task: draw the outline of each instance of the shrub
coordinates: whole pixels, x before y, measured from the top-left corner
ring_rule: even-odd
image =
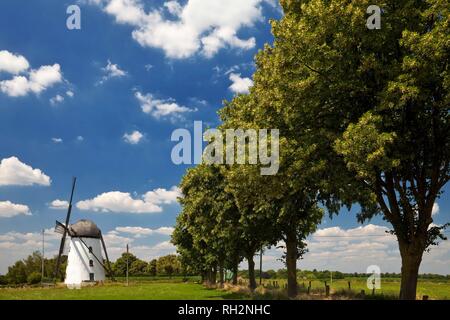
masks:
[[[32,273],[28,275],[27,279],[27,283],[31,285],[37,284],[41,282],[41,274],[37,272],[32,272]]]

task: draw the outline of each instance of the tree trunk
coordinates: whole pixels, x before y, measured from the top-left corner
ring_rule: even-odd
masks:
[[[407,253],[402,253],[402,268],[401,270],[402,274],[400,294],[400,300],[416,300],[417,283],[418,279],[418,275],[423,253],[419,254],[406,252]]]
[[[223,288],[224,286],[224,271],[223,262],[222,260],[219,264],[219,274],[220,288]]]
[[[233,271],[232,269],[233,275],[232,284],[235,285],[239,284],[238,283],[238,278],[239,262],[239,258],[236,258],[236,260],[233,266]]]
[[[295,298],[298,292],[297,289],[297,238],[295,232],[288,232],[286,242],[286,262],[288,278],[288,298]]]
[[[255,269],[254,254],[250,254],[247,258],[248,262],[249,280],[249,288],[253,291],[255,290],[257,286],[255,276]]]
[[[212,275],[211,284],[214,285],[217,283],[217,265],[215,265],[212,270]]]

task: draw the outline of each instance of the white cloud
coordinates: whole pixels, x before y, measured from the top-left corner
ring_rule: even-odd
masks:
[[[85,141],[84,140],[84,137],[82,136],[77,136],[76,141],[81,142]]]
[[[245,94],[249,93],[249,88],[253,86],[253,81],[249,78],[243,78],[242,79],[241,74],[231,73],[229,77],[229,78],[232,82],[232,84],[229,88],[233,93],[238,94]]]
[[[161,205],[167,205],[176,203],[176,196],[173,195],[178,192],[175,187],[168,191],[164,189],[159,189],[149,192],[140,198],[135,199],[128,193],[120,192],[116,191],[104,193],[92,199],[78,202],[77,204],[77,208],[84,211],[90,211],[108,213],[131,213],[135,214],[158,213],[163,211]]]
[[[12,74],[18,74],[22,72],[27,70],[29,68],[29,64],[27,60],[24,56],[20,55],[16,55],[5,50],[1,50],[3,51],[0,51],[0,72],[6,72]]]
[[[72,98],[73,96],[74,98],[74,92],[70,90],[69,90],[65,92],[67,93],[66,94],[67,96]]]
[[[21,186],[28,186],[37,185],[50,186],[52,180],[39,169],[34,169],[30,166],[23,163],[16,157],[10,157],[12,158],[3,159],[0,163],[0,186],[16,185]]]
[[[42,248],[42,232],[33,232],[23,233],[11,231],[4,234],[0,234],[0,273],[6,274],[7,268],[18,260],[23,259],[35,251],[40,251]],[[61,236],[53,231],[53,229],[45,229],[45,247],[46,257],[52,257],[57,254],[57,250]]]
[[[153,229],[140,227],[118,227],[114,229],[116,230],[115,231],[122,233],[130,234],[135,236],[136,237],[148,236],[156,234],[170,236],[173,232],[174,228],[168,227],[161,227],[157,229]]]
[[[135,131],[129,134],[128,133],[124,134],[123,138],[125,142],[133,145],[137,145],[142,140],[144,136],[141,132],[137,131]]]
[[[182,193],[181,194],[181,189],[176,186],[175,186],[170,189],[171,190],[161,189],[163,188],[156,189],[152,191],[147,192],[144,196],[145,201],[148,202],[154,203],[158,205],[165,204],[169,204],[176,203],[178,198],[181,197]]]
[[[31,214],[29,207],[25,205],[19,204],[15,204],[9,201],[0,201],[0,218],[10,218],[15,216],[22,215],[30,216]]]
[[[437,215],[440,211],[440,207],[439,207],[438,203],[435,203],[432,210],[432,214],[433,216]]]
[[[51,98],[50,101],[51,105],[55,105],[63,102],[64,101],[64,97],[59,94],[57,94],[57,95]]]
[[[169,58],[180,59],[188,58],[199,52],[207,57],[212,57],[221,49],[227,47],[247,50],[255,47],[255,38],[241,39],[237,35],[240,30],[246,27],[251,27],[258,21],[263,19],[261,4],[266,0],[207,0],[189,0],[183,5],[176,1],[166,1],[162,7],[146,12],[141,0],[106,0],[104,1],[89,1],[98,5],[108,14],[114,17],[117,23],[131,25],[134,29],[131,36],[142,46],[162,49]]]
[[[49,208],[55,210],[66,210],[68,208],[69,204],[69,202],[67,201],[56,199],[49,204]]]
[[[59,138],[52,138],[52,141],[57,144],[59,144],[63,143],[63,139]]]
[[[123,77],[127,75],[127,72],[121,69],[120,68],[117,64],[113,64],[109,59],[106,66],[102,68],[103,75],[101,80],[97,84],[102,84],[108,80],[114,78],[119,78]]]
[[[63,79],[59,64],[52,65],[42,66],[38,69],[29,71],[28,78],[25,76],[16,76],[10,80],[6,80],[0,81],[0,90],[9,96],[13,97],[17,97],[24,96],[30,93],[40,94],[40,93],[58,83],[62,82],[62,78]]]
[[[383,272],[400,272],[401,260],[396,237],[386,232],[390,230],[388,227],[371,224],[355,228],[345,229],[341,227],[321,228],[307,240],[309,252],[298,263],[298,269],[338,270],[345,272],[366,272],[367,267],[371,265],[378,265]],[[425,253],[420,272],[425,273],[434,273],[447,274],[450,261],[450,241],[443,241],[439,246],[431,248],[431,253]],[[264,269],[277,268],[285,268],[279,260],[284,250],[273,248],[266,251],[264,257]],[[241,267],[248,268],[244,263]]]
[[[181,114],[190,112],[194,112],[197,110],[178,105],[173,99],[169,99],[163,100],[154,98],[153,94],[145,94],[145,95],[140,92],[136,92],[135,95],[141,106],[143,112],[152,116],[157,119],[168,117],[172,119],[179,118]]]
[[[175,16],[179,16],[182,12],[183,8],[179,3],[178,1],[175,1],[171,0],[173,1],[168,1],[164,3],[164,7],[167,8],[168,12],[173,15]]]

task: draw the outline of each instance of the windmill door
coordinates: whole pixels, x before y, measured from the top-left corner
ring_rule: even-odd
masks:
[[[89,276],[90,276],[90,280],[91,282],[95,281],[94,277],[94,273],[90,273]]]

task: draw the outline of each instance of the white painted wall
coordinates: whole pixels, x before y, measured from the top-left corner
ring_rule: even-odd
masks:
[[[81,242],[79,238],[70,238],[70,244],[68,258],[68,263],[66,271],[66,275],[65,284],[69,287],[78,287],[85,281],[90,281],[90,273],[94,273],[94,281],[105,281],[105,273],[104,269],[101,265],[89,251],[87,247]],[[99,260],[103,262],[101,241],[100,239],[82,238],[88,247],[92,247],[92,251]],[[91,259],[93,262],[93,267],[90,267],[89,262]]]

